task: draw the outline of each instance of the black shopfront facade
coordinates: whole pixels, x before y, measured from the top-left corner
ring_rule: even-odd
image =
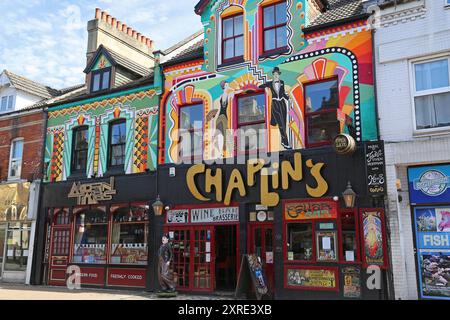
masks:
[[[55,286],[66,286],[68,282],[75,284],[74,274],[79,266],[81,287],[113,288],[141,290],[153,290],[157,281],[156,274],[156,245],[155,232],[152,205],[156,198],[156,172],[83,180],[71,180],[64,182],[44,184],[40,209],[38,232],[37,236],[39,240],[35,252],[35,257],[38,262],[33,265],[33,284],[41,284]]]
[[[254,162],[241,164],[219,164],[163,165],[159,166],[159,193],[166,209],[163,216],[155,221],[155,228],[169,234],[174,251],[173,271],[178,290],[182,292],[195,292],[210,293],[227,291],[234,292],[240,269],[242,254],[255,254],[261,258],[271,299],[388,299],[388,253],[384,211],[384,194],[373,197],[369,195],[366,164],[366,153],[364,145],[359,145],[353,155],[338,155],[332,147],[326,147],[300,151],[282,152],[277,165],[271,166],[279,169],[277,175],[265,175],[265,167],[259,168]],[[346,208],[342,195],[349,183],[357,195],[354,208]]]

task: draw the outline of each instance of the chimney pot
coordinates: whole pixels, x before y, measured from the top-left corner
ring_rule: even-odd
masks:
[[[116,18],[112,18],[111,23],[112,26],[115,27],[117,26],[117,19]]]
[[[100,19],[101,19],[102,12],[100,8],[96,8],[95,13],[95,19],[99,20]]]
[[[136,38],[137,32],[134,30],[132,30],[132,37],[135,38]]]
[[[106,19],[107,13],[104,11],[102,11],[101,14],[101,20],[106,21]]]
[[[121,22],[122,21],[117,21],[117,23],[116,28],[121,31],[123,26]]]
[[[133,29],[131,27],[127,27],[127,31],[128,35],[132,36],[133,32]]]
[[[109,24],[111,24],[112,19],[111,14],[110,16],[108,13],[106,22]]]
[[[127,32],[127,26],[124,22],[122,25],[122,32]]]

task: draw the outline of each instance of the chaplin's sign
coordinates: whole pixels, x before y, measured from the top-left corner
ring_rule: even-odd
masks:
[[[112,200],[112,196],[116,194],[116,190],[114,188],[114,177],[111,177],[109,184],[105,182],[101,182],[89,184],[74,183],[67,198],[77,198],[77,205],[88,205],[99,204],[100,201],[105,201]]]

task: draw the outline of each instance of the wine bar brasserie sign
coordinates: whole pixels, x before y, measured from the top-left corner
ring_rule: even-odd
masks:
[[[381,141],[374,142],[366,142],[365,146],[366,168],[366,175],[368,190],[368,195],[382,195],[386,193],[386,183],[385,166],[385,162],[384,143]]]

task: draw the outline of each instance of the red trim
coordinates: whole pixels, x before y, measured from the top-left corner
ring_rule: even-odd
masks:
[[[339,245],[340,243],[339,250],[339,264],[361,264],[361,247],[359,225],[359,220],[358,214],[356,209],[339,209],[338,214],[339,215],[338,220],[338,227]],[[344,214],[350,214],[354,216],[355,226],[355,231],[356,253],[355,262],[350,262],[345,261],[345,257],[342,245],[343,244],[343,240],[342,236],[343,232],[342,227],[342,220]]]
[[[287,46],[281,47],[277,47],[277,34],[276,29],[286,26],[287,28],[287,18],[285,23],[281,24],[275,24],[271,26],[265,28],[264,25],[264,11],[265,9],[270,7],[274,7],[274,23],[276,23],[276,6],[282,3],[286,3],[286,1],[285,0],[281,0],[274,3],[272,3],[266,6],[261,6],[261,11],[260,9],[259,14],[261,14],[261,22],[260,27],[261,25],[260,34],[260,38],[262,46],[260,53],[260,55],[269,55],[273,53],[274,54],[281,52],[287,49],[288,47]],[[275,30],[275,48],[270,50],[265,50],[265,38],[264,36],[266,31],[270,31],[268,30]],[[287,39],[286,37],[286,41],[287,43]],[[289,10],[289,8],[286,9]]]
[[[285,265],[284,270],[283,285],[285,289],[303,290],[320,291],[327,291],[340,292],[339,273],[339,267],[317,266],[307,266],[289,265]],[[306,286],[302,287],[303,286],[289,286],[287,283],[287,269],[313,270],[328,270],[333,272],[335,276],[335,282],[336,286],[333,288],[326,288]]]
[[[309,133],[309,127],[308,118],[311,116],[329,113],[336,113],[337,118],[337,110],[339,110],[339,101],[338,101],[336,109],[327,110],[316,112],[312,112],[308,113],[306,109],[307,89],[308,86],[320,83],[327,82],[336,81],[337,85],[339,85],[339,80],[338,76],[334,76],[326,78],[315,81],[309,81],[302,84],[303,86],[304,95],[303,99],[305,114],[304,120],[305,122],[305,143],[307,148],[317,147],[332,144],[332,140],[314,143],[309,143],[308,139]]]
[[[372,265],[367,263],[366,259],[365,248],[364,229],[363,216],[363,212],[372,211],[376,211],[380,212],[382,228],[381,233],[382,231],[383,251],[383,265],[376,265],[382,269],[387,269],[389,264],[388,264],[387,241],[386,229],[385,218],[385,212],[383,208],[360,208],[359,213],[360,224],[361,232],[360,238],[361,244],[362,259],[363,267],[366,268]]]

